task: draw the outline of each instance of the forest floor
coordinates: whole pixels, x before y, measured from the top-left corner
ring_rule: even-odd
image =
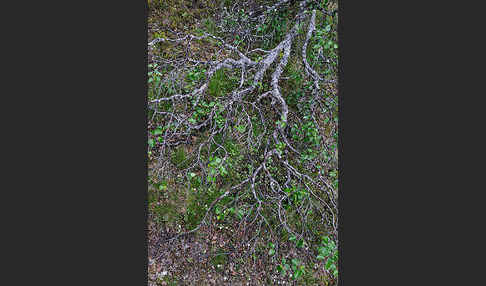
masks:
[[[167,240],[183,230],[187,230],[191,228],[184,225],[184,220],[175,218],[184,216],[187,201],[182,194],[172,201],[161,199],[155,203],[165,208],[175,207],[176,211],[167,215],[166,223],[158,223],[153,214],[150,214],[148,225],[148,276],[149,286],[164,285],[327,285],[314,283],[299,284],[286,276],[282,276],[275,268],[275,260],[267,255],[266,251],[258,250],[259,254],[241,255],[248,251],[250,245],[244,245],[241,238],[242,233],[236,233],[232,224],[213,221],[202,227],[196,233],[171,241]],[[302,256],[302,249],[298,249],[295,244],[289,243],[280,247],[279,251],[293,257]],[[321,267],[315,265],[312,274],[312,280],[317,281],[326,276]]]
[[[149,155],[149,195],[153,196],[149,203],[148,234],[148,286],[165,285],[330,285],[323,264],[314,263],[309,265],[305,275],[297,282],[288,275],[283,275],[275,268],[279,263],[276,257],[268,256],[268,249],[256,246],[256,251],[249,252],[250,249],[255,250],[256,243],[251,245],[241,239],[244,234],[238,232],[237,221],[211,219],[196,232],[173,240],[168,240],[178,233],[192,229],[185,222],[184,217],[187,211],[189,197],[185,190],[169,188],[167,192],[172,191],[170,195],[161,194],[160,185],[152,184],[157,179],[152,175],[158,159]],[[217,3],[222,2],[217,0],[201,1],[173,0],[149,1],[148,38],[149,42],[158,37],[164,36],[164,30],[168,29],[181,32],[191,32],[198,28],[204,20],[211,16],[213,7],[202,2]],[[279,245],[279,253],[289,257],[305,257],[309,251],[306,247],[300,248],[290,242]],[[153,56],[152,51],[149,49],[148,64],[152,64]],[[190,153],[191,147],[189,143],[187,147]]]

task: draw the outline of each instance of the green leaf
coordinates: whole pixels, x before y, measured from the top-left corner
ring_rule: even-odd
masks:
[[[323,248],[321,252],[320,250],[320,254],[324,256],[329,256],[330,252],[328,248]]]
[[[322,238],[322,243],[325,244],[327,244],[329,241],[329,237],[325,236]]]
[[[325,266],[326,269],[329,270],[331,265],[332,265],[333,261],[330,259],[328,259]]]
[[[301,239],[297,242],[297,247],[300,248],[302,248],[304,245],[304,241],[305,240]]]
[[[278,121],[276,122],[277,124],[280,128],[284,128],[286,125],[286,123],[282,121]]]
[[[275,254],[275,250],[273,248],[269,250],[268,254],[271,256],[273,256]]]
[[[158,128],[156,129],[155,129],[153,134],[156,135],[161,135],[163,133],[162,129]]]
[[[228,173],[223,165],[222,167],[221,165],[220,169],[221,175],[223,175],[224,176],[228,174]]]
[[[238,215],[239,219],[242,219],[245,213],[246,212],[242,209],[239,209],[238,211]]]
[[[154,139],[150,139],[148,140],[148,144],[152,149],[154,147],[155,143]]]
[[[241,126],[237,126],[236,129],[241,133],[245,132],[246,128],[246,126],[240,125]]]
[[[318,260],[322,260],[326,258],[325,257],[321,255],[319,255],[316,257]]]

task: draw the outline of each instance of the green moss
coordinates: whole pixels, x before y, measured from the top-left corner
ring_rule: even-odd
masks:
[[[149,188],[148,197],[148,201],[149,205],[153,204],[153,203],[157,202],[158,198],[158,196],[157,191],[154,190],[150,190]]]
[[[191,190],[189,195],[187,199],[187,209],[184,215],[184,220],[188,228],[191,229],[195,228],[202,220],[205,214],[206,210],[207,200],[207,196],[205,196],[204,188],[197,190]]]
[[[229,78],[225,71],[222,69],[217,70],[209,82],[208,91],[209,95],[210,95],[214,97],[219,97],[223,96],[228,92],[232,90],[235,86],[235,81]]]
[[[179,147],[172,153],[171,158],[171,162],[180,169],[184,169],[188,167],[190,163],[190,161],[187,157],[185,150],[181,147]]]
[[[211,34],[215,35],[217,31],[217,28],[215,23],[213,19],[209,18],[207,18],[202,21],[203,26],[207,32],[211,33]]]
[[[159,223],[167,223],[172,224],[176,222],[179,217],[178,211],[178,207],[175,205],[171,203],[163,203],[153,207],[152,213],[154,214],[156,222]]]
[[[223,271],[224,267],[226,264],[228,260],[227,254],[224,253],[224,249],[218,249],[216,252],[217,254],[213,256],[212,257],[210,261],[212,265],[216,268],[217,271]]]

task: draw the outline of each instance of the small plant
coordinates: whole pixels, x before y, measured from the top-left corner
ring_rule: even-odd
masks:
[[[222,105],[219,105],[219,109],[215,111],[215,118],[216,124],[219,129],[222,129],[224,127],[225,123],[226,120],[224,116],[223,117],[224,110]]]
[[[209,170],[208,182],[216,183],[215,182],[218,175],[226,176],[228,173],[225,167],[221,158],[217,157],[210,157],[210,163],[208,164]]]
[[[318,248],[318,252],[317,259],[320,260],[325,260],[325,269],[331,273],[334,277],[338,276],[337,262],[338,264],[338,250],[336,244],[327,236],[326,236],[322,238],[321,246]]]
[[[292,266],[291,265],[293,271],[294,271],[293,275],[293,279],[295,280],[297,279],[305,273],[305,266],[297,259],[293,259],[291,260]]]
[[[202,68],[197,67],[192,70],[189,71],[186,76],[186,80],[187,84],[185,87],[185,89],[189,91],[190,90],[194,88],[196,84],[204,78],[206,74],[206,69],[202,69]]]
[[[204,100],[201,100],[195,107],[194,113],[192,115],[188,120],[191,124],[195,124],[200,121],[205,120],[208,115],[209,114],[216,103],[214,101],[208,102]],[[195,105],[197,101],[193,100],[193,105]]]
[[[285,190],[283,191],[288,194],[289,202],[285,204],[288,208],[292,205],[296,206],[297,205],[301,204],[303,200],[309,196],[309,194],[307,190],[306,189],[298,188],[294,186],[291,186],[293,187],[283,189]],[[295,236],[291,236],[290,241],[295,240]]]
[[[281,263],[278,265],[277,266],[277,271],[281,273],[281,274],[285,276],[287,271],[288,271],[290,270],[290,266],[287,262],[286,258],[283,258]]]
[[[296,280],[304,274],[305,274],[305,266],[302,262],[295,258],[291,259],[290,264],[288,263],[286,258],[283,258],[281,263],[277,266],[277,271],[281,273],[284,277],[288,271],[289,272],[290,272],[290,276],[295,280]],[[290,271],[291,269],[293,272]]]
[[[283,152],[286,146],[287,145],[283,142],[278,142],[280,143],[276,144],[276,148],[278,153],[279,153],[281,156]]]
[[[196,175],[195,173],[191,172],[187,174],[187,176],[188,178],[192,188],[196,189],[200,187],[201,183],[201,178]]]
[[[148,140],[148,144],[150,148],[153,148],[155,145],[155,140],[152,138]]]
[[[148,76],[148,83],[154,85],[152,86],[157,86],[159,85],[163,75],[158,69],[158,66],[155,62],[154,64],[150,64],[148,65],[149,69]]]
[[[293,140],[301,141],[307,144],[312,147],[318,147],[320,144],[322,138],[319,134],[319,132],[314,123],[308,116],[304,116],[304,120],[307,120],[300,127],[295,123],[291,131]],[[308,158],[311,159],[313,158]]]
[[[246,126],[242,125],[239,125],[235,127],[238,132],[243,133],[246,131]]]
[[[275,250],[275,244],[273,243],[269,243],[269,249],[270,247],[268,254],[268,255],[272,256],[274,255],[276,251]]]

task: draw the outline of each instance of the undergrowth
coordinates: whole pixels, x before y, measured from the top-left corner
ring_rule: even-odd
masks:
[[[218,69],[208,78],[211,67],[202,63],[173,66],[157,59],[149,64],[148,85],[148,101],[190,93],[207,82],[207,89],[201,97],[194,96],[185,101],[162,101],[149,111],[148,156],[152,166],[149,182],[149,211],[153,220],[161,226],[171,226],[179,232],[194,230],[204,222],[220,229],[230,229],[236,236],[242,226],[246,227],[240,238],[248,243],[249,257],[265,256],[276,278],[293,281],[299,285],[334,285],[339,277],[337,237],[334,214],[326,209],[324,203],[330,205],[335,198],[322,188],[333,189],[337,196],[339,189],[339,170],[337,162],[338,130],[337,68],[338,64],[337,7],[332,1],[310,1],[306,21],[300,23],[290,56],[279,81],[281,94],[289,109],[288,115],[283,116],[275,98],[258,98],[272,87],[270,75],[264,75],[261,81],[256,83],[246,79],[241,83],[242,71],[225,68]],[[217,1],[151,0],[149,4],[154,16],[149,22],[158,24],[152,38],[178,38],[174,31],[203,36],[205,32],[222,38],[242,52],[257,48],[271,50],[284,40],[295,23],[299,1],[290,1],[289,5],[272,12],[259,23],[250,22],[250,9],[234,1]],[[195,40],[191,48],[195,59],[214,61],[229,55],[236,59],[236,51],[219,52],[216,39]],[[323,78],[316,89],[315,80],[306,73],[301,53],[313,9],[316,16],[315,28],[306,50],[308,63]],[[162,43],[153,50],[153,54],[166,61],[173,61],[188,52],[180,44]],[[235,90],[250,87],[255,83],[256,89],[240,101],[252,103],[228,102]],[[225,268],[228,260],[227,254],[217,254],[209,260],[218,269]],[[311,184],[310,180],[289,176],[289,165],[312,180],[325,182],[321,185]],[[281,197],[278,208],[270,202],[257,203],[277,194]],[[248,57],[258,63],[264,59],[265,53],[254,53]],[[179,127],[185,124],[196,127],[186,133]],[[247,184],[242,184],[235,193],[233,189],[247,178],[251,178]],[[252,1],[258,4],[276,3],[274,1]],[[214,253],[225,253],[227,249],[217,248]],[[232,13],[226,12],[232,7],[239,7]],[[278,136],[289,139],[272,141]],[[167,114],[181,114],[180,119]],[[284,58],[283,50],[276,60]],[[254,176],[259,167],[263,171]],[[275,150],[275,154],[269,155],[269,150]],[[250,72],[244,69],[243,76]],[[258,218],[259,224],[252,225]],[[207,222],[203,221],[209,212]]]

